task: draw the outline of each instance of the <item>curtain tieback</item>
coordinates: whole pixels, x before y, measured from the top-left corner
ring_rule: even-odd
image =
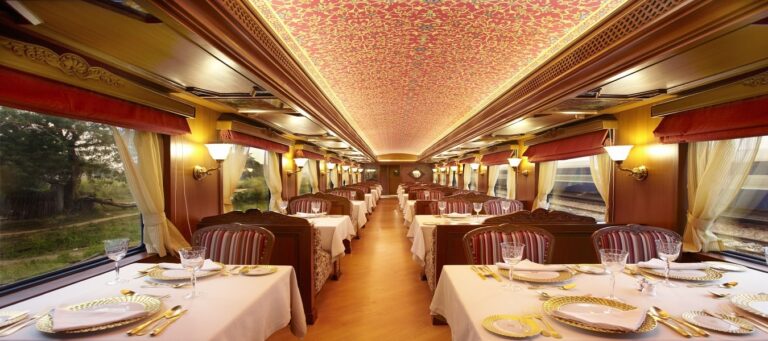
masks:
[[[145,226],[154,226],[162,224],[165,220],[166,219],[164,211],[159,213],[149,214],[144,214],[143,217],[143,221]]]

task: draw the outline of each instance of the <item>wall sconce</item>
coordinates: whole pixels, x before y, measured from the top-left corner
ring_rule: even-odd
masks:
[[[518,172],[518,168],[522,160],[521,158],[513,157],[512,158],[508,158],[508,162],[513,171],[517,173]],[[529,172],[528,170],[524,170],[519,173],[525,176],[528,176]]]
[[[432,171],[434,173],[438,173],[439,169],[438,171],[438,168],[433,168]]]
[[[622,171],[629,172],[632,177],[639,181],[644,180],[648,175],[647,168],[643,165],[630,169],[626,169],[621,167],[621,165],[627,158],[630,151],[633,147],[633,145],[617,145],[613,146],[608,146],[604,147],[609,156],[615,163],[618,169]]]
[[[470,162],[470,166],[471,170],[476,171],[479,169],[480,165],[479,163],[475,162],[471,163]]]
[[[331,171],[335,169],[336,164],[333,162],[327,162],[326,164],[328,172],[329,171]]]
[[[452,166],[450,166],[450,170],[453,172],[457,172],[458,170],[458,166],[454,165]]]
[[[307,164],[308,160],[309,159],[301,157],[299,158],[294,158],[294,161],[296,166],[297,172],[301,172],[304,166]]]
[[[444,166],[442,167],[440,167],[440,171],[441,173],[445,173],[447,168]]]
[[[363,168],[358,168],[358,173],[362,173],[363,172]]]
[[[352,173],[356,173],[358,169],[357,167],[352,167],[351,170]]]
[[[218,167],[213,169],[208,169],[202,166],[196,165],[193,170],[193,178],[198,181],[202,180],[212,172],[220,169],[223,162],[228,156],[232,146],[231,144],[217,143],[212,143],[210,144],[205,144],[212,159],[213,159],[218,163]]]
[[[348,165],[342,165],[342,170],[343,172],[347,172],[350,168],[350,166]]]

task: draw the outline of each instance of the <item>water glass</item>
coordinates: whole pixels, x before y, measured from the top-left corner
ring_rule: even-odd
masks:
[[[502,210],[504,215],[508,214],[508,212],[511,206],[511,202],[507,201],[502,201],[501,204]]]
[[[616,273],[622,271],[625,267],[628,256],[628,252],[624,250],[614,249],[600,249],[599,251],[602,264],[611,275],[611,290],[609,299],[620,301],[615,295],[615,289]]]
[[[438,201],[438,207],[441,216],[443,215],[445,210],[447,206],[447,203],[444,201]]]
[[[196,271],[202,267],[205,261],[205,254],[206,248],[202,246],[194,246],[180,249],[179,252],[182,267],[190,271],[191,273],[192,292],[184,296],[184,298],[191,299],[198,296],[196,289]]]
[[[425,193],[424,191],[424,196],[425,200],[429,201],[430,199],[430,192],[426,191]]]
[[[661,260],[665,261],[665,279],[663,284],[668,287],[676,287],[676,285],[669,281],[670,262],[676,260],[680,254],[681,246],[681,241],[663,241],[657,238],[655,241],[657,253]]]
[[[310,205],[312,213],[317,214],[319,213],[320,209],[320,202],[311,202]]]
[[[127,255],[128,245],[129,239],[125,238],[120,238],[116,239],[103,240],[106,256],[110,259],[114,261],[115,269],[115,279],[106,283],[109,285],[115,285],[119,283],[124,283],[128,280],[121,280],[119,274],[119,260],[123,259]]]
[[[279,204],[279,208],[282,214],[287,214],[288,201],[281,201]]]
[[[514,266],[522,260],[523,253],[525,248],[525,244],[520,243],[516,242],[503,242],[501,244],[502,258],[505,264],[509,265],[509,270],[508,277],[510,282],[502,287],[508,288],[514,291],[519,291],[522,287],[515,285],[513,285],[514,281],[513,276],[513,270]]]
[[[479,214],[483,207],[483,203],[473,203],[473,210],[475,211],[477,216],[479,217]]]

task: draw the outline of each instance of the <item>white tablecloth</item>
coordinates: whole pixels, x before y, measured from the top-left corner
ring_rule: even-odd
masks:
[[[365,197],[366,202],[368,202],[371,212],[372,212],[372,209],[376,207],[376,202],[374,199],[372,194],[371,193],[367,193],[366,192]]]
[[[162,312],[177,304],[189,311],[153,340],[264,340],[278,330],[290,324],[293,334],[300,338],[306,334],[307,328],[301,299],[293,267],[279,265],[276,273],[265,276],[216,276],[199,279],[197,286],[200,296],[190,300],[182,297],[192,290],[188,288],[173,289],[164,287],[140,288],[145,279],[133,279],[139,269],[145,269],[152,265],[135,263],[121,268],[121,277],[131,280],[118,286],[111,286],[104,284],[114,278],[114,272],[109,272],[4,308],[10,310],[27,310],[33,314],[49,310],[54,307],[71,305],[105,297],[120,296],[119,289],[130,289],[136,292],[157,295],[171,294],[171,298],[163,299]],[[149,339],[149,337],[129,337],[125,332],[138,325],[135,323],[103,332],[78,335],[82,340],[128,340]],[[32,325],[4,339],[11,340],[72,340],[73,337],[58,337],[40,332]]]
[[[399,190],[398,192],[398,206],[402,212],[403,210],[404,212],[408,199],[408,194],[406,193],[401,193]]]
[[[367,223],[367,219],[366,215],[367,211],[367,203],[364,201],[358,201],[355,200],[351,201],[352,205],[352,217],[356,218],[354,219],[353,223],[356,224],[357,232],[361,228]]]
[[[378,201],[380,199],[381,195],[381,190],[377,188],[375,189],[371,189],[371,193],[374,199],[374,201]]]
[[[403,211],[403,215],[405,224],[407,225],[411,223],[412,222],[415,215],[415,206],[416,200],[407,200],[407,202]]]
[[[491,216],[482,216],[478,218],[473,217],[469,218],[455,219],[440,218],[433,215],[415,215],[413,221],[410,226],[407,237],[412,238],[413,243],[411,249],[413,259],[418,263],[424,267],[425,257],[427,253],[433,246],[432,240],[433,236],[432,233],[438,224],[444,225],[455,224],[476,224],[480,225],[484,220]]]
[[[528,314],[541,312],[542,304],[536,291],[525,288],[520,291],[513,291],[501,287],[507,282],[500,283],[492,279],[482,280],[467,266],[461,265],[444,266],[430,307],[431,313],[441,315],[446,318],[451,330],[453,340],[509,340],[486,331],[481,325],[481,321],[488,316],[496,314]],[[707,309],[719,312],[723,306],[733,310],[736,308],[726,300],[713,298],[707,291],[713,288],[688,288],[684,282],[678,282],[677,288],[669,288],[659,284],[656,288],[657,296],[642,296],[637,289],[637,279],[623,273],[616,276],[616,296],[628,303],[642,308],[653,305],[658,306],[678,317],[685,311]],[[572,281],[577,284],[576,288],[566,292],[552,288],[544,290],[551,294],[583,295],[588,294],[598,297],[608,297],[610,277],[606,275],[594,275],[580,274]],[[751,270],[747,272],[726,272],[723,280],[740,282],[738,286],[732,289],[720,289],[716,291],[727,291],[731,293],[755,293],[765,291],[768,274]],[[562,324],[547,317],[554,328],[562,334],[564,340],[584,340],[613,339]],[[680,340],[685,339],[666,326],[659,324],[655,330],[644,334],[632,334],[627,337],[634,339],[661,340]],[[765,340],[767,335],[757,329],[749,336],[734,336],[712,332],[711,340]],[[525,283],[516,283],[524,287]]]
[[[307,219],[313,224],[313,226],[321,231],[321,244],[324,250],[329,251],[333,258],[339,257],[343,257],[345,253],[345,248],[343,242],[345,239],[351,241],[356,234],[356,230],[349,216],[325,216],[327,217],[311,218]]]

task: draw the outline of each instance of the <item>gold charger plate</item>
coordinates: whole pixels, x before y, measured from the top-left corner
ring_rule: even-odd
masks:
[[[673,272],[674,271],[670,271],[669,278],[671,279],[691,281],[712,281],[720,279],[724,276],[722,273],[709,268],[705,269],[699,269],[694,271],[702,271],[706,274],[702,276],[690,276]],[[663,269],[651,269],[639,267],[637,268],[643,273],[652,275],[658,277],[663,278],[665,277]]]
[[[248,276],[263,276],[275,273],[278,269],[277,267],[269,265],[250,265],[252,266],[247,266],[243,268],[240,272],[240,274]]]
[[[492,333],[506,337],[519,338],[524,338],[537,335],[541,332],[541,327],[530,317],[514,315],[492,315],[485,318],[481,323],[484,328]],[[503,323],[514,323],[526,329],[521,330],[521,332],[517,333],[515,331],[503,328]]]
[[[546,271],[549,272],[554,272],[558,273],[558,277],[548,278],[542,278],[528,277],[521,275],[517,273],[513,273],[514,280],[536,283],[557,283],[567,281],[573,278],[573,274],[568,271]],[[509,278],[508,269],[503,269],[499,268],[499,273],[505,278]],[[530,272],[528,271],[519,271],[522,272]]]
[[[189,280],[191,275],[186,269],[177,271],[184,271],[189,275],[183,276],[166,276],[163,272],[171,270],[177,270],[175,269],[166,269],[158,267],[151,270],[147,273],[147,277],[155,280],[166,281],[170,281]],[[221,273],[224,268],[224,264],[217,262],[214,263],[220,266],[220,270],[206,271],[197,270],[197,279],[201,278],[217,275]]]
[[[648,332],[656,328],[657,324],[653,318],[647,315],[640,328],[634,331],[629,331],[614,329],[610,329],[598,327],[577,321],[571,320],[554,315],[553,313],[561,307],[566,305],[580,303],[585,303],[601,305],[625,311],[637,309],[637,307],[617,301],[604,298],[580,296],[561,296],[552,298],[545,302],[543,306],[544,312],[556,320],[563,323],[576,327],[587,330],[604,333],[618,334],[641,333]]]
[[[36,326],[39,331],[47,333],[66,333],[66,334],[91,332],[109,329],[139,321],[152,315],[160,310],[162,303],[158,298],[140,295],[132,295],[130,296],[125,295],[98,299],[65,307],[73,311],[78,311],[111,304],[125,302],[137,303],[143,305],[147,314],[140,317],[84,328],[57,332],[53,331],[53,316],[49,313],[42,317],[37,321]]]
[[[709,315],[702,311],[690,311],[682,314],[682,318],[688,322],[702,328],[724,333],[735,334],[747,334],[752,333],[751,324],[747,321],[740,318],[724,315],[720,318],[716,318]],[[735,330],[730,323],[723,321],[726,320],[741,327]]]
[[[768,313],[757,309],[751,306],[751,303],[759,302],[763,302],[764,305],[768,306],[768,294],[762,293],[758,294],[741,294],[733,295],[730,299],[731,303],[732,303],[741,309],[756,315],[768,318]]]

